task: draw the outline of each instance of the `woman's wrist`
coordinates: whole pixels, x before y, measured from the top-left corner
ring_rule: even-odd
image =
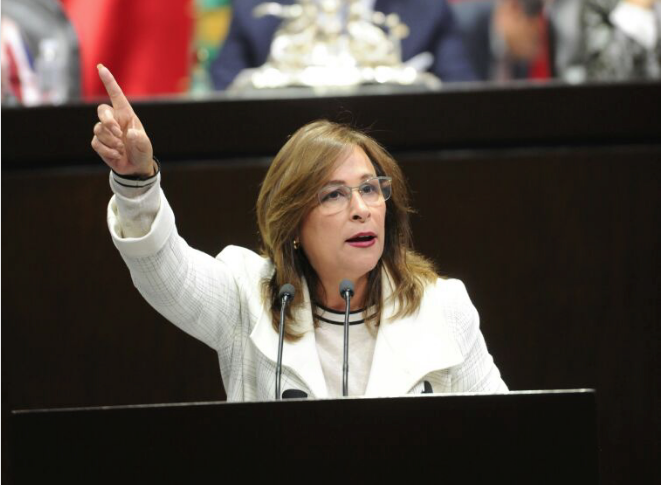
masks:
[[[144,181],[149,180],[155,177],[160,171],[160,162],[154,155],[152,158],[151,170],[149,174],[121,174],[113,170],[113,172],[116,176],[127,180],[140,181]]]

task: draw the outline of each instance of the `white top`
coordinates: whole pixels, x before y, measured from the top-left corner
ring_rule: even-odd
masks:
[[[339,397],[343,395],[344,331],[345,313],[317,306],[318,326],[315,330],[316,344],[330,397]],[[370,372],[378,328],[365,322],[364,310],[357,310],[350,313],[349,340],[348,396],[360,396],[365,394]]]

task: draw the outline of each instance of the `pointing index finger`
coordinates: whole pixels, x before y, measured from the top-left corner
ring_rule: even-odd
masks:
[[[106,67],[99,63],[97,66],[100,77],[110,98],[113,108],[117,110],[126,109],[131,109],[131,106],[111,72]]]

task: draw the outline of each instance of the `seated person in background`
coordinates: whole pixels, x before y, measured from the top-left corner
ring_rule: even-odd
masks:
[[[134,283],[149,303],[170,321],[217,351],[228,401],[272,400],[276,389],[274,379],[278,351],[281,302],[279,291],[287,282],[295,287],[295,296],[286,310],[285,340],[282,364],[282,389],[315,398],[342,396],[343,328],[345,302],[338,289],[343,278],[353,282],[348,396],[373,396],[457,392],[504,392],[508,390],[489,352],[479,328],[479,317],[461,281],[439,278],[430,262],[413,250],[408,216],[410,210],[405,179],[395,160],[371,138],[351,128],[326,121],[311,122],[294,133],[273,160],[261,186],[256,209],[263,254],[231,245],[215,258],[192,248],[177,233],[174,215],[160,187],[161,174],[153,158],[153,148],[145,130],[110,72],[101,65],[99,71],[113,105],[99,105],[92,146],[111,169],[110,183],[115,194],[108,207],[108,224],[115,244],[129,268]]]
[[[583,77],[583,64],[580,54],[581,37],[580,32],[580,2],[573,0],[557,0],[546,3],[542,0],[466,0],[453,4],[460,31],[475,72],[481,80],[505,81],[515,79],[537,79],[562,78],[571,81],[580,81]]]
[[[654,79],[661,77],[661,0],[587,0],[583,17],[585,33],[585,51],[587,78],[595,80]]]
[[[4,106],[15,105],[33,106],[41,103],[41,94],[39,90],[38,81],[34,68],[30,51],[19,26],[10,18],[2,16],[2,27],[0,31],[1,61],[1,80],[2,102]]]
[[[80,98],[81,90],[80,57],[78,38],[74,29],[58,0],[3,0],[2,5],[2,99],[9,104],[19,103],[28,106],[43,104],[56,104]]]
[[[430,53],[433,57],[432,63],[427,70],[446,82],[475,80],[475,76],[465,53],[461,38],[457,29],[453,13],[446,0],[365,0],[374,10],[387,14],[394,13],[398,14],[402,22],[409,27],[409,35],[402,40],[402,57],[405,62],[422,53]],[[268,57],[273,36],[282,19],[271,16],[257,18],[253,16],[253,9],[265,0],[243,0],[233,2],[232,19],[228,35],[219,53],[210,70],[215,89],[225,90],[243,69],[259,67],[265,63]],[[295,0],[284,0],[277,3],[290,4]]]

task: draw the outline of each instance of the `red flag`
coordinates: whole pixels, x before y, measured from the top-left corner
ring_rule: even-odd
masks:
[[[77,32],[80,45],[83,94],[86,98],[103,95],[105,91],[97,73],[96,65],[101,62],[111,70],[127,95],[151,95],[183,92],[187,90],[192,56],[191,49],[194,7],[192,0],[61,0],[64,8]]]

